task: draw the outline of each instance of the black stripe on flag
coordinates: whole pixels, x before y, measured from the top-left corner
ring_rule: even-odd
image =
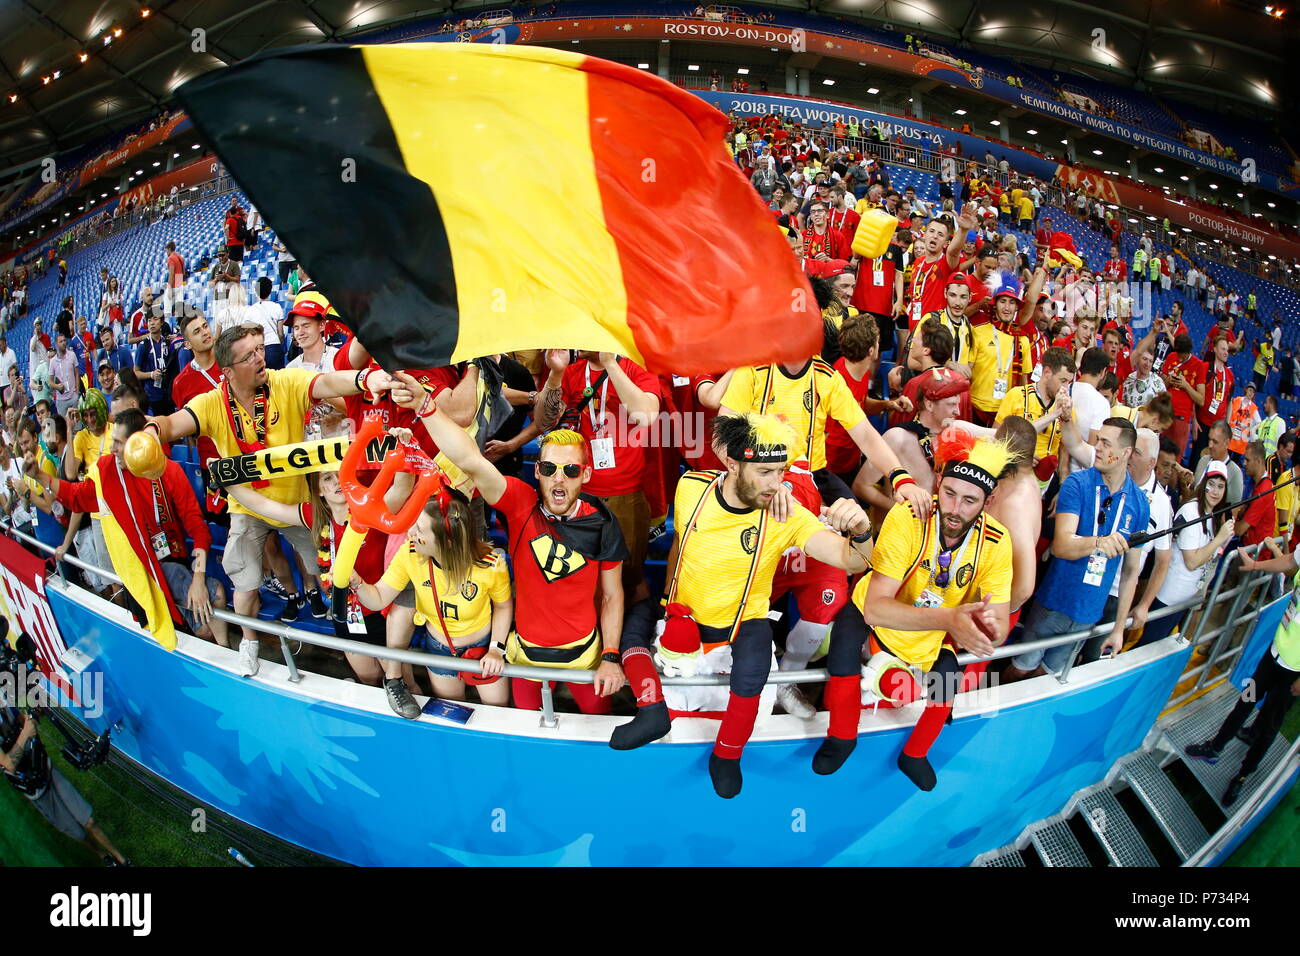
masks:
[[[448,365],[459,333],[456,288],[446,231],[431,186],[407,172],[391,123],[373,86],[360,49],[326,45],[283,50],[202,75],[177,89],[177,97],[234,177],[331,304],[375,358],[387,371]]]

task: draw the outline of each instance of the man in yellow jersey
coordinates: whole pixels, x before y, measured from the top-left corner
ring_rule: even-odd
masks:
[[[800,449],[787,425],[770,415],[724,414],[714,419],[714,443],[726,468],[723,472],[687,472],[679,482],[675,498],[676,538],[668,558],[668,590],[665,602],[671,610],[663,634],[664,646],[683,647],[682,633],[690,632],[690,643],[701,654],[729,643],[733,654],[729,700],[708,765],[715,790],[723,798],[733,798],[741,789],[740,757],[753,729],[772,658],[772,637],[768,614],[773,577],[784,551],[800,547],[809,558],[855,574],[867,568],[871,547],[869,518],[852,498],[841,498],[824,511],[821,520],[795,501],[785,522],[776,520],[768,513],[781,488],[785,470]]]
[[[826,504],[845,498],[853,500],[852,492],[844,482],[827,469],[825,445],[826,423],[828,415],[840,424],[867,458],[889,476],[897,501],[906,501],[927,514],[931,498],[901,466],[896,456],[869,421],[841,374],[820,358],[813,357],[802,363],[789,363],[740,368],[735,371],[723,397],[719,415],[733,416],[748,413],[776,416],[794,430],[791,460],[806,460]]]
[[[965,313],[971,293],[969,276],[963,272],[953,272],[948,276],[944,291],[945,297],[945,308],[924,314],[921,321],[935,320],[950,331],[954,340],[952,356],[947,366],[969,378],[972,372],[971,365],[973,348],[971,324]],[[916,334],[913,328],[912,335]]]
[[[1029,320],[1047,274],[1041,267],[1035,274],[1027,291],[1023,291],[1019,279],[1011,272],[997,273],[992,294],[993,310],[992,321],[971,327],[971,400],[977,424],[987,426],[993,423],[1004,399],[1012,388],[1031,383],[1034,364],[1034,341],[1031,335],[1016,334]]]
[[[872,657],[868,669],[875,694],[899,707],[926,695],[926,708],[898,759],[898,766],[921,790],[933,790],[937,780],[926,754],[949,716],[962,674],[956,658],[960,650],[986,656],[1007,638],[1013,571],[1013,540],[1003,525],[984,511],[987,499],[997,488],[999,477],[1016,463],[1007,443],[980,437],[965,451],[943,462],[933,518],[918,518],[906,507],[894,506],[884,520],[869,570],[833,623],[827,666],[830,675],[824,696],[829,713],[828,735],[812,760],[815,773],[833,774],[856,747],[861,701],[861,656],[864,643],[869,641]],[[924,689],[907,668],[925,671]]]
[[[999,407],[996,418],[997,425],[1010,415],[1019,415],[1032,423],[1039,436],[1035,452],[1035,463],[1050,462],[1037,470],[1040,478],[1054,470],[1060,443],[1060,415],[1066,412],[1068,405],[1057,406],[1057,394],[1069,395],[1069,388],[1075,376],[1075,361],[1068,352],[1058,346],[1045,350],[1041,360],[1041,374],[1036,382],[1011,389]]]
[[[261,326],[237,324],[221,332],[214,348],[215,362],[225,375],[221,387],[193,397],[180,411],[150,421],[164,444],[195,433],[212,439],[221,457],[231,457],[303,441],[306,414],[315,402],[360,393],[364,388],[375,394],[391,387],[390,375],[381,370],[342,371],[319,373],[305,369],[267,370]],[[231,501],[231,525],[221,564],[234,585],[234,610],[252,618],[259,612],[263,544],[267,536],[276,531],[284,534],[308,570],[317,566],[317,545],[308,529],[275,526]],[[292,505],[307,500],[306,479],[301,473],[253,483],[253,487],[272,500]],[[245,626],[240,649],[241,663],[249,677],[257,672],[259,647],[255,632]],[[314,617],[324,618],[329,611],[319,594],[319,577],[307,571],[304,576],[310,583],[308,593]]]

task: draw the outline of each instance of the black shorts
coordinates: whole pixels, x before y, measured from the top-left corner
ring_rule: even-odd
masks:
[[[227,248],[229,260],[236,262],[242,262],[244,257],[244,244],[227,244]]]

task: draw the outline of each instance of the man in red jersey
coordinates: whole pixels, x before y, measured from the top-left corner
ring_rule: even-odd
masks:
[[[988,323],[996,316],[991,295],[992,285],[1000,285],[996,278],[998,267],[998,255],[991,245],[986,245],[983,249],[973,260],[974,269],[968,276],[968,284],[970,288],[970,300],[965,311],[967,317],[972,327]]]
[[[819,259],[805,256],[805,249],[802,234],[795,227],[783,227],[792,252],[799,261],[803,272],[811,277],[832,277],[840,274],[848,268],[850,259]]]
[[[244,214],[242,208],[238,206],[237,202],[232,202],[231,206],[227,212],[223,224],[226,247],[230,261],[242,262],[244,254],[244,242],[241,234],[244,229]]]
[[[803,234],[804,253],[808,258],[823,260],[829,259],[846,260],[852,256],[851,242],[839,231],[830,227],[828,203],[819,199],[810,204],[808,216],[809,224]]]
[[[925,315],[945,308],[945,291],[948,277],[960,265],[960,253],[965,244],[966,233],[978,225],[974,206],[968,203],[957,218],[955,228],[948,218],[932,219],[922,235],[918,248],[920,256],[912,265],[912,285],[909,291],[908,319],[909,329],[913,329]]]
[[[902,347],[903,331],[895,336],[896,318],[904,315],[904,279],[905,267],[903,249],[895,237],[881,257],[857,260],[857,280],[851,301],[852,306],[874,318],[879,330],[879,342],[882,350]]]
[[[215,339],[208,321],[200,311],[180,318],[180,332],[193,357],[174,379],[171,392],[176,408],[182,408],[193,398],[208,391],[219,388],[224,378],[223,370],[217,365],[214,354]],[[206,435],[200,435],[197,440],[200,464],[205,466],[209,460],[219,457],[214,441]],[[211,506],[215,503],[211,499],[208,503],[210,511],[219,510]]]
[[[834,185],[830,191],[830,206],[828,214],[828,226],[842,235],[847,246],[850,250],[860,219],[859,215],[848,201],[848,193],[843,185]]]
[[[1110,250],[1110,255],[1103,265],[1101,272],[1103,282],[1124,282],[1127,276],[1127,265],[1119,253],[1118,245],[1111,245]]]
[[[582,435],[589,453],[591,473],[587,493],[602,500],[619,523],[630,556],[623,569],[623,589],[634,603],[649,595],[642,575],[650,527],[649,505],[643,488],[646,460],[647,428],[655,422],[660,410],[659,381],[629,359],[602,352],[580,351],[571,364],[568,350],[547,350],[548,380],[536,399],[534,418],[544,433],[560,423]]]
[[[630,680],[638,705],[634,720],[615,729],[609,744],[615,749],[633,749],[660,737],[670,729],[670,720],[649,646],[643,639],[624,647],[622,565],[628,553],[616,518],[599,499],[583,491],[593,474],[586,441],[573,430],[561,429],[544,435],[536,467],[537,489],[516,478],[503,476],[481,453],[472,438],[436,407],[414,380],[399,371],[394,397],[398,404],[415,412],[448,459],[470,477],[485,501],[505,516],[516,591],[516,625],[503,651],[508,663],[595,670],[594,684],[567,684],[583,713],[609,713],[609,698]],[[513,703],[522,709],[540,709],[541,699],[539,682],[512,678]]]
[[[888,412],[909,413],[911,409],[910,401],[901,397],[886,401],[869,397],[868,392],[879,364],[879,331],[870,320],[856,319],[845,322],[839,333],[839,343],[842,355],[833,368],[843,376],[852,395],[868,417]],[[826,448],[827,468],[850,486],[862,460],[862,452],[840,423],[829,417],[826,427]]]
[[[1073,335],[1062,336],[1052,342],[1052,346],[1064,349],[1074,358],[1077,365],[1083,353],[1096,346],[1097,319],[1091,315],[1080,315],[1075,318],[1075,329]]]
[[[1226,336],[1221,336],[1213,342],[1212,358],[1206,363],[1202,363],[1204,370],[1204,392],[1196,413],[1196,417],[1199,428],[1193,444],[1192,461],[1196,460],[1208,441],[1208,429],[1217,422],[1225,421],[1234,391],[1234,376],[1228,365],[1230,343]]]
[[[1177,446],[1180,459],[1186,453],[1193,413],[1204,400],[1205,392],[1205,364],[1192,355],[1192,342],[1190,336],[1183,332],[1174,338],[1171,352],[1166,357],[1160,373],[1173,402],[1174,422],[1165,433]]]
[[[1109,367],[1115,374],[1120,383],[1124,382],[1133,371],[1130,350],[1124,346],[1122,330],[1118,327],[1110,327],[1103,332],[1102,339],[1102,347],[1109,359]]]

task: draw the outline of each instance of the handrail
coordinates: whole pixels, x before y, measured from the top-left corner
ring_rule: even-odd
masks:
[[[1275,790],[1285,776],[1295,773],[1300,763],[1300,739],[1297,739],[1264,779],[1236,807],[1234,811],[1219,829],[1194,853],[1183,863],[1184,867],[1206,867],[1237,835],[1246,823],[1253,819],[1275,795]]]
[[[291,654],[285,642],[290,640],[338,651],[445,670],[476,672],[481,670],[479,661],[430,654],[426,652],[384,647],[301,630],[283,623],[247,617],[228,610],[212,608],[213,616],[230,624],[245,626],[283,641],[287,666],[294,671]],[[1000,645],[986,658],[966,652],[958,655],[958,663],[962,666],[1017,656],[1025,652],[1082,643],[1093,637],[1110,633],[1115,625],[1111,622],[1097,625],[1086,630],[1027,642]],[[505,664],[503,676],[542,681],[561,681],[571,683],[592,683],[595,677],[594,671]],[[767,684],[816,683],[827,681],[829,675],[824,668],[775,672],[769,675]],[[728,674],[685,677],[661,677],[665,686],[726,686],[730,681]],[[1212,605],[1195,597],[1152,613],[1149,621]],[[66,554],[61,560],[119,584],[123,581],[117,574]],[[22,532],[9,528],[12,535],[50,554],[56,549]],[[1220,597],[1239,598],[1248,582],[1244,579]],[[1069,667],[1057,679],[1068,684]],[[1249,547],[1259,551],[1262,544]]]

